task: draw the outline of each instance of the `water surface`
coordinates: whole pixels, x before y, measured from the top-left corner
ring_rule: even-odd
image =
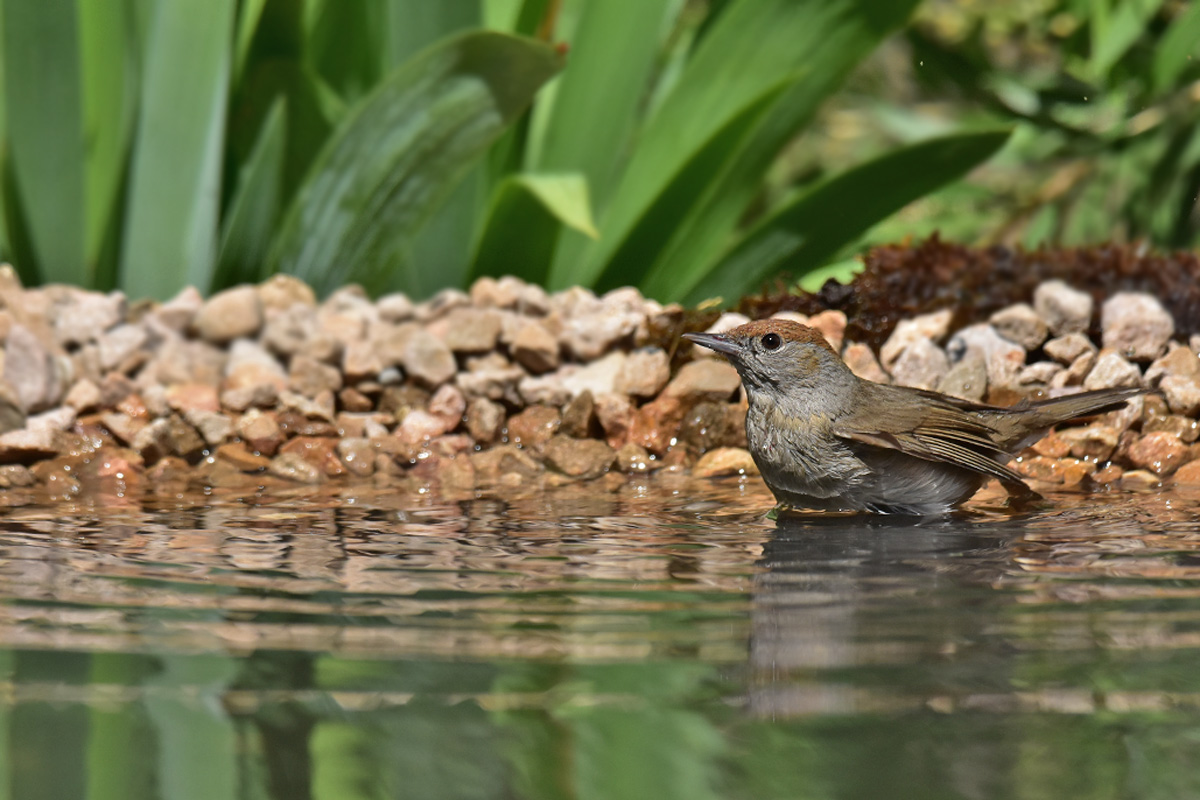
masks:
[[[955,518],[920,521],[865,517],[764,517],[771,500],[758,482],[697,482],[664,475],[605,492],[598,484],[452,502],[376,490],[57,500],[9,496],[0,529],[0,798],[885,798],[1097,798],[1200,797],[1200,495],[1162,492],[1053,495],[1039,508],[1012,515],[986,494]]]

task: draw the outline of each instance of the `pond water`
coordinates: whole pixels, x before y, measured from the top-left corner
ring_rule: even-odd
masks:
[[[1200,795],[1200,497],[1168,492],[1064,494],[1014,516],[985,494],[958,517],[932,521],[853,517],[764,517],[771,500],[758,481],[697,482],[664,476],[611,488],[571,487],[455,502],[376,491],[79,498],[51,503],[10,497],[0,524],[0,798],[689,798],[1180,798]]]

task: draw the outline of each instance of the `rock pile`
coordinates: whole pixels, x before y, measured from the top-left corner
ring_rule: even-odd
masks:
[[[63,495],[91,488],[117,492],[365,480],[412,491],[435,489],[450,496],[631,473],[691,468],[698,475],[752,474],[755,466],[744,448],[745,402],[733,367],[701,349],[682,359],[654,333],[682,326],[684,309],[647,300],[631,288],[598,296],[579,287],[554,294],[512,278],[480,279],[468,293],[449,289],[420,304],[395,294],[372,301],[356,288],[345,288],[320,303],[305,284],[285,275],[204,298],[190,289],[162,305],[61,286],[25,289],[9,268],[0,269],[0,487],[44,485]],[[1123,411],[1046,438],[1015,467],[1032,478],[1059,483],[1153,484],[1168,476],[1200,484],[1200,363],[1195,348],[1173,340],[1173,322],[1154,298],[1139,294],[1115,294],[1099,308],[1103,337],[1095,343],[1086,335],[1095,313],[1090,296],[1053,281],[1040,286],[1031,302],[999,310],[990,320],[952,332],[948,311],[901,322],[879,353],[844,338],[846,318],[835,310],[802,320],[820,329],[859,375],[1004,404],[1025,395],[1138,384],[1161,391]],[[711,330],[725,330],[746,319],[726,313]]]

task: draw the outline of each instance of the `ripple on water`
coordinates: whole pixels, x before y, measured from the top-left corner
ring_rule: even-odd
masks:
[[[448,502],[376,491],[274,494],[40,504],[9,501],[0,526],[0,687],[9,704],[57,738],[72,710],[121,714],[140,738],[128,752],[164,753],[219,717],[231,751],[242,752],[251,721],[263,760],[238,780],[269,773],[280,798],[287,780],[334,774],[352,762],[398,781],[424,773],[432,796],[471,796],[462,764],[490,764],[499,796],[535,796],[520,776],[554,775],[555,785],[575,785],[587,764],[619,763],[652,784],[687,788],[686,796],[798,796],[818,784],[841,796],[878,797],[878,786],[950,786],[949,796],[997,796],[979,788],[1064,786],[1102,766],[1161,757],[1166,764],[1192,764],[1200,737],[1200,523],[1200,497],[1179,492],[1060,494],[1018,514],[1003,510],[999,495],[986,492],[955,517],[922,520],[836,515],[764,517],[771,498],[757,481],[692,482],[664,474],[606,493],[584,486]],[[1131,796],[1165,776],[1186,790],[1189,773],[1181,768],[1128,773]],[[24,766],[31,786],[51,775]],[[1107,796],[1063,790],[1057,796]]]

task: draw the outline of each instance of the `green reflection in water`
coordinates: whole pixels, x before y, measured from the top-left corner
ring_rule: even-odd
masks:
[[[863,798],[1200,798],[1200,569],[1191,563],[1200,542],[1196,502],[1149,505],[1146,499],[1114,497],[1101,507],[1012,518],[986,515],[918,525],[860,519],[766,524],[756,504],[611,501],[605,515],[571,517],[557,526],[541,516],[505,515],[503,506],[430,507],[394,514],[320,508],[299,518],[275,509],[226,508],[167,519],[151,512],[122,523],[118,536],[94,518],[81,536],[68,520],[0,522],[0,798],[355,800],[362,798]]]

